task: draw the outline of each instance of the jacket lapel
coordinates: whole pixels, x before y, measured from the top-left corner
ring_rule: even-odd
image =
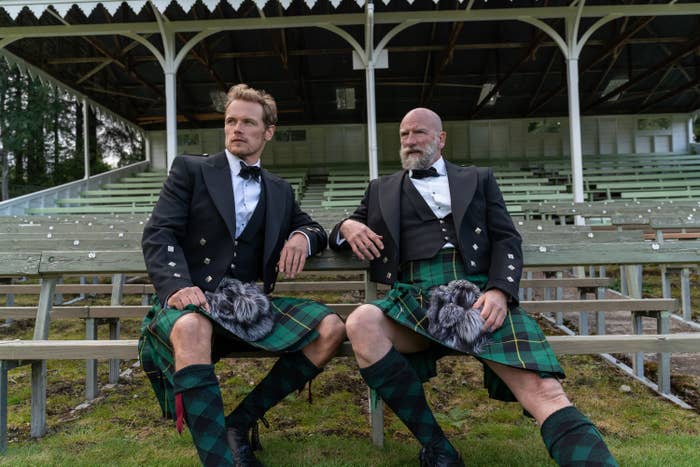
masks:
[[[461,167],[446,161],[446,166],[450,193],[451,201],[451,208],[456,230],[457,238],[461,239],[460,231],[465,214],[468,207],[472,200],[477,187],[478,178],[476,169],[469,167]]]
[[[378,183],[379,199],[379,204],[381,215],[394,242],[398,248],[400,237],[400,198],[402,189],[401,184],[404,177],[405,171],[401,171],[380,179]]]
[[[231,235],[231,238],[235,238],[235,207],[230,168],[224,151],[213,156],[210,156],[206,163],[202,165],[202,171],[207,189],[216,207],[224,221]]]
[[[265,229],[264,254],[263,265],[267,265],[277,243],[279,238],[281,227],[281,219],[285,217],[288,207],[289,200],[285,193],[284,186],[277,180],[270,177],[267,171],[264,168],[261,172],[261,179],[262,187],[265,191],[266,212]]]

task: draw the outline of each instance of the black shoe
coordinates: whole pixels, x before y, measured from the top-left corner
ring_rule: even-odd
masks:
[[[248,435],[248,429],[241,430],[235,427],[229,427],[227,430],[227,437],[229,446],[232,452],[235,464],[238,467],[262,467],[262,465],[255,456]]]
[[[427,445],[421,449],[419,456],[420,464],[421,467],[464,467],[464,464],[458,452],[456,456],[452,454],[439,449],[434,445]]]

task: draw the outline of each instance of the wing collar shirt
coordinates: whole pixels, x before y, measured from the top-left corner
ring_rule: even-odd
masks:
[[[251,177],[247,179],[238,176],[241,169],[240,164],[242,160],[230,153],[227,148],[225,151],[230,167],[235,206],[235,224],[236,228],[235,237],[239,238],[253,214],[256,208],[260,198],[261,188],[261,180],[257,180]],[[260,159],[254,165],[260,167]]]

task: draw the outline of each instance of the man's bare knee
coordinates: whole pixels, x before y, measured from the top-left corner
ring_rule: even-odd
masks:
[[[381,322],[385,317],[382,311],[376,306],[368,304],[364,304],[355,309],[348,317],[345,324],[346,331],[349,339],[353,341],[364,336],[367,336],[369,331],[377,331],[381,326]]]
[[[212,323],[205,317],[196,313],[188,313],[177,319],[171,331],[170,338],[174,346],[177,342],[192,341],[197,342],[203,340],[210,340],[212,335]]]
[[[211,363],[211,342],[213,329],[211,323],[207,318],[196,313],[188,313],[177,319],[171,331],[170,338],[174,354],[176,370],[192,364],[206,364]]]
[[[319,335],[318,339],[322,346],[330,352],[335,352],[342,343],[346,337],[345,330],[345,325],[337,315],[328,315],[319,324],[317,328]]]
[[[319,324],[316,329],[319,333],[319,337],[302,350],[310,361],[319,368],[325,366],[336,353],[345,338],[345,326],[340,318],[336,315],[331,315],[324,318]]]

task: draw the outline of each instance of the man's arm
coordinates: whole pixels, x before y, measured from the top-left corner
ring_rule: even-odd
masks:
[[[328,246],[328,238],[325,230],[320,224],[315,221],[305,212],[301,210],[296,200],[294,200],[290,229],[288,235],[296,231],[304,233],[308,239],[309,247],[309,254],[314,255],[323,251]],[[291,196],[293,197],[293,192]]]
[[[171,170],[162,190],[157,203],[144,229],[142,240],[142,246],[146,268],[161,302],[164,306],[168,298],[178,291],[192,286],[188,265],[180,241],[184,237],[187,223],[189,206],[192,190],[192,181],[187,171],[184,158],[176,157],[173,162]]]
[[[303,270],[307,257],[318,253],[322,251],[327,247],[328,241],[327,235],[324,228],[312,219],[308,214],[301,210],[296,200],[294,200],[289,237],[286,242],[280,253],[280,258],[278,262],[278,270],[284,274],[286,278],[293,278]],[[290,186],[290,196],[294,198],[293,193]]]
[[[334,250],[344,250],[351,249],[357,255],[360,260],[370,260],[380,257],[380,252],[384,247],[381,236],[377,234],[367,226],[368,200],[372,182],[371,182],[363,197],[360,204],[351,216],[339,222],[333,229],[330,235],[330,247]]]
[[[487,290],[495,288],[500,290],[508,296],[509,301],[517,304],[518,300],[519,283],[522,275],[523,261],[521,244],[522,240],[520,235],[514,225],[505,205],[502,194],[491,169],[488,169],[487,177],[484,182],[485,196],[487,206],[488,232],[491,245],[491,254],[489,272],[489,279],[485,289]]]

